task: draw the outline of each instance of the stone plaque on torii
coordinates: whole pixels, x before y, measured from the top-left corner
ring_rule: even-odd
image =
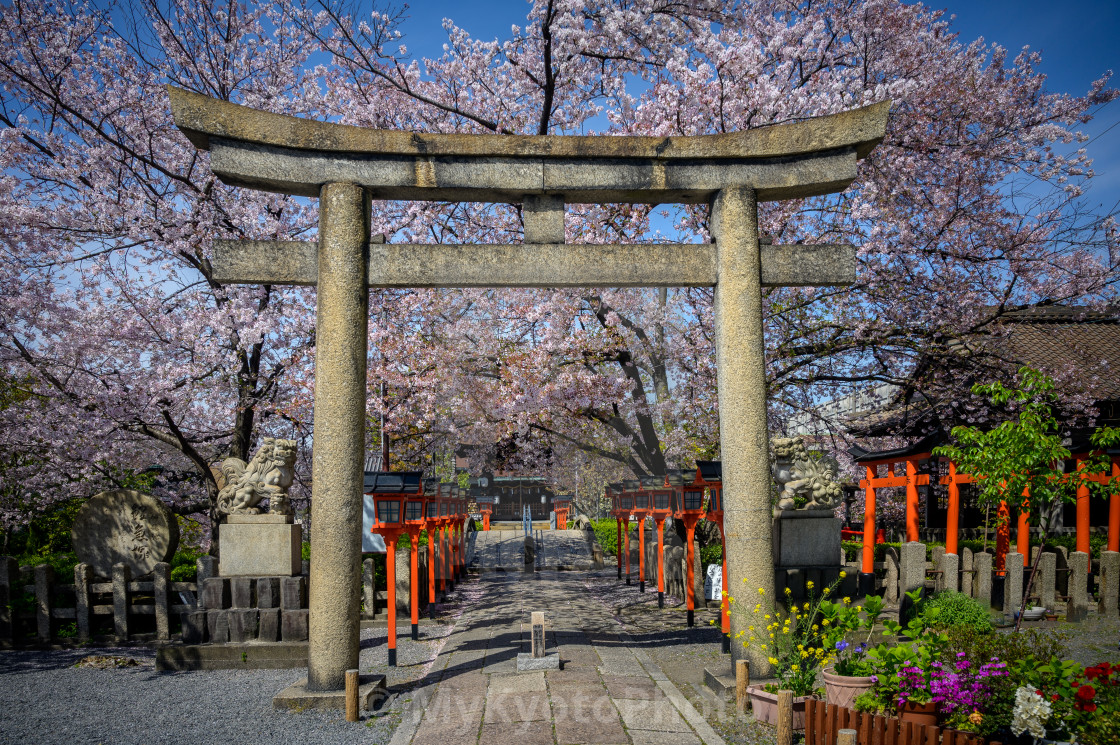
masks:
[[[321,199],[317,242],[214,242],[213,280],[224,283],[316,285],[317,291],[311,541],[316,547],[310,582],[309,690],[341,690],[346,669],[358,667],[358,614],[369,287],[631,287],[712,286],[729,584],[773,592],[770,486],[761,287],[770,286],[846,285],[855,281],[855,248],[847,245],[760,245],[756,203],[840,192],[856,178],[857,164],[884,138],[889,102],[828,116],[729,134],[679,137],[426,134],[368,129],[266,113],[171,87],[174,122],[197,147],[211,151],[211,170],[229,185]],[[523,203],[525,243],[509,245],[389,244],[370,242],[370,199]],[[565,203],[710,203],[712,244],[571,245],[564,240]],[[732,618],[732,636],[753,622],[746,612]],[[764,654],[750,662],[760,672],[768,666]]]

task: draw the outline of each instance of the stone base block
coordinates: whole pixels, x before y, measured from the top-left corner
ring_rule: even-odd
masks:
[[[307,607],[307,590],[305,578],[301,576],[280,577],[280,608],[287,610],[298,610]]]
[[[543,657],[534,657],[528,653],[518,653],[516,666],[518,672],[546,670],[557,670],[561,669],[561,663],[559,653],[548,654]]]
[[[306,641],[308,637],[309,625],[309,610],[281,610],[281,635],[284,642]]]
[[[302,526],[297,524],[266,522],[227,522],[219,527],[220,562],[219,573],[225,577],[291,576],[300,574],[302,570]]]
[[[724,663],[717,663],[704,669],[704,683],[707,688],[720,699],[726,700],[735,696],[735,678],[731,662]]]
[[[284,689],[273,698],[273,707],[280,709],[304,710],[309,709],[345,709],[345,691],[307,691],[307,679],[303,678],[295,684]],[[387,697],[386,680],[384,675],[365,674],[359,676],[359,688],[358,697],[360,710],[373,710]]]
[[[219,669],[283,669],[306,668],[308,661],[308,643],[292,644],[280,643],[272,644],[248,643],[244,644],[200,645],[169,645],[158,648],[156,652],[156,671],[214,670]]]
[[[210,642],[218,644],[224,644],[229,642],[230,635],[229,620],[228,615],[229,611],[225,610],[207,610],[207,635]]]
[[[259,610],[258,641],[271,643],[279,641],[280,637],[281,621],[281,610],[277,608],[265,608]]]
[[[243,643],[257,639],[258,625],[258,609],[235,609],[227,612],[230,642],[235,643]]]
[[[781,511],[773,523],[773,533],[775,565],[783,567],[823,567],[840,566],[842,562],[841,543],[841,521],[829,511]]]
[[[184,644],[201,644],[207,640],[207,615],[205,611],[194,611],[181,614],[182,626],[182,640]]]

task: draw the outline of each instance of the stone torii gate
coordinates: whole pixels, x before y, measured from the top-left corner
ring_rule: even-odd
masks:
[[[713,286],[718,393],[729,586],[753,595],[758,587],[773,595],[770,481],[761,287],[847,284],[855,282],[855,248],[847,245],[759,245],[757,202],[820,195],[844,190],[856,177],[858,164],[884,137],[890,102],[819,118],[722,135],[672,137],[431,134],[374,130],[266,113],[170,87],[174,123],[200,149],[209,150],[212,171],[229,185],[321,199],[318,242],[214,242],[213,280],[223,283],[315,285],[317,290],[311,537],[315,550],[311,567],[308,691],[343,689],[345,671],[358,665],[360,561],[369,287],[622,287]],[[523,203],[525,242],[517,245],[371,244],[369,213],[371,199]],[[565,203],[711,203],[711,244],[570,245],[564,242]],[[752,622],[749,613],[732,617],[732,637]],[[750,661],[756,671],[768,668],[764,654]]]

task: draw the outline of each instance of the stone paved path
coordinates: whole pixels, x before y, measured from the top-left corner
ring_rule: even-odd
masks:
[[[724,745],[718,736],[643,650],[633,645],[616,619],[585,590],[583,573],[549,572],[484,573],[469,582],[472,595],[478,599],[458,619],[428,677],[429,682],[413,692],[391,745],[668,745]],[[529,651],[529,613],[544,610],[548,624],[547,639],[550,651],[559,651],[563,664],[562,671],[516,673],[516,653]]]
[[[500,568],[510,571],[522,571],[524,559],[524,534],[522,530],[501,530],[493,529],[472,534],[474,540],[473,551],[474,566],[482,571]],[[534,530],[537,549],[537,566],[543,568],[587,569],[591,567],[592,558],[586,539],[581,531],[571,530],[562,531]]]

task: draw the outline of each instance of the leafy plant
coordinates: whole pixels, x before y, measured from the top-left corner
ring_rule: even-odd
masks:
[[[919,610],[922,622],[929,626],[940,629],[966,626],[971,627],[982,633],[993,631],[989,612],[981,603],[967,595],[956,591],[943,591],[935,594],[922,603]]]

